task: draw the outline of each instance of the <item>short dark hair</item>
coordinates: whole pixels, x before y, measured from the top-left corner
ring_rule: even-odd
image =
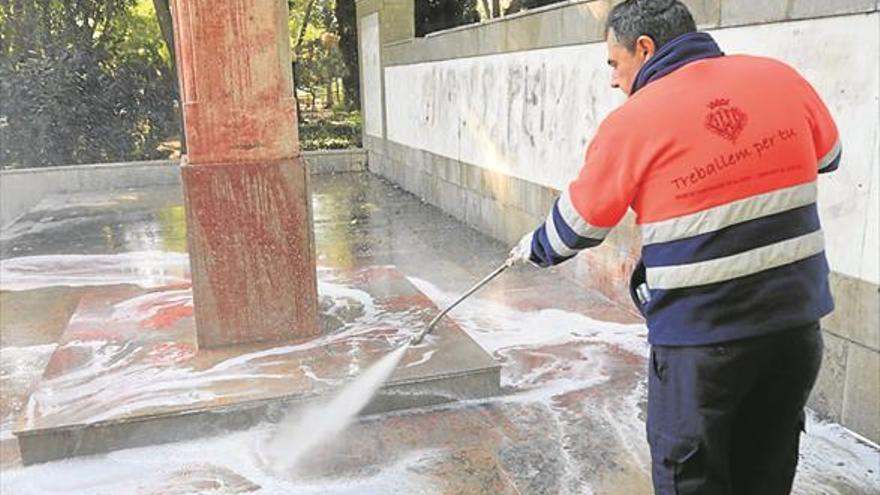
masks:
[[[634,51],[637,38],[643,35],[650,37],[658,49],[673,39],[683,34],[696,31],[695,21],[687,7],[680,0],[626,0],[613,8],[607,18],[605,33],[607,39],[610,29],[614,34],[617,41],[630,51]]]

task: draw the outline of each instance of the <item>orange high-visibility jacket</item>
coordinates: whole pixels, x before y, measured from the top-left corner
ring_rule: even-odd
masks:
[[[647,318],[650,343],[665,345],[702,345],[783,330],[818,320],[834,308],[827,282],[828,269],[817,209],[817,173],[836,169],[842,152],[835,123],[814,89],[793,68],[772,59],[750,56],[725,56],[694,61],[644,86],[602,123],[588,148],[584,164],[577,178],[564,190],[544,224],[533,234],[532,261],[545,266],[565,261],[581,249],[599,244],[630,208],[634,209],[643,240],[642,259],[646,269],[647,301],[641,309]]]

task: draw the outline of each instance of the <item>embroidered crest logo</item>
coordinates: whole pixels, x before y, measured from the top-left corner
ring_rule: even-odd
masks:
[[[706,116],[705,123],[706,128],[731,142],[735,143],[748,121],[748,117],[740,108],[731,105],[728,99],[719,98],[712,101],[707,105],[711,112]]]

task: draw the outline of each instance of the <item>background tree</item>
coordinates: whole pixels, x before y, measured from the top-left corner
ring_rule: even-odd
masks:
[[[311,104],[311,100],[321,100],[322,108],[332,108],[339,81],[346,76],[346,68],[340,48],[339,24],[336,17],[336,2],[332,0],[288,0],[291,6],[290,17],[290,24],[292,36],[292,56],[294,63],[295,83],[297,90],[308,95],[310,102],[308,110],[317,110],[315,106]]]
[[[183,127],[183,106],[180,98],[179,89],[179,81],[176,68],[176,58],[172,15],[170,5],[170,0],[153,0],[154,9],[156,14],[156,18],[169,56],[168,60],[173,79],[177,83],[173,85],[175,96],[177,116],[179,123],[180,150],[181,154],[186,154],[186,138],[185,131]]]
[[[296,34],[292,42],[291,59],[294,90],[299,90],[302,85],[302,81],[301,68],[303,64],[302,57],[303,45],[312,20],[312,14],[316,0],[306,0],[304,4],[295,0],[288,0],[289,12],[289,21],[290,32]],[[300,99],[296,97],[297,117],[300,124],[304,117],[301,105]],[[311,84],[302,89],[312,96],[312,101],[314,101],[315,97]]]
[[[480,18],[476,6],[476,0],[415,0],[415,28],[416,36],[423,36],[431,32],[450,28],[465,24],[479,22]]]
[[[504,15],[508,15],[519,11],[533,9],[560,2],[564,0],[512,0],[508,6],[504,11]]]
[[[160,149],[159,144],[178,132],[178,123],[174,110],[175,79],[169,62],[171,54],[164,45],[150,0],[82,0],[75,2],[56,0],[0,0],[0,145],[0,163],[5,168],[148,159],[166,157],[169,151]]]
[[[335,15],[337,23],[337,32],[339,36],[339,45],[342,61],[345,68],[342,78],[344,93],[345,108],[350,111],[360,109],[359,69],[358,54],[357,22],[356,15],[355,0],[335,0]]]
[[[353,0],[288,0],[290,11],[291,52],[295,60],[295,83],[300,107],[299,126],[301,145],[303,150],[358,147],[361,143],[361,124],[359,109],[356,36],[355,32],[356,24]],[[350,58],[346,61],[346,52]],[[341,20],[338,13],[343,15]]]

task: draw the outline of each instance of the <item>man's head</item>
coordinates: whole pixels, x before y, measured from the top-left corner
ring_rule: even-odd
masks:
[[[613,8],[609,14],[606,26],[606,37],[608,52],[608,63],[612,70],[612,87],[621,89],[625,94],[630,95],[633,83],[639,70],[656,51],[673,39],[683,34],[696,31],[696,25],[688,9],[680,0],[626,0]]]

